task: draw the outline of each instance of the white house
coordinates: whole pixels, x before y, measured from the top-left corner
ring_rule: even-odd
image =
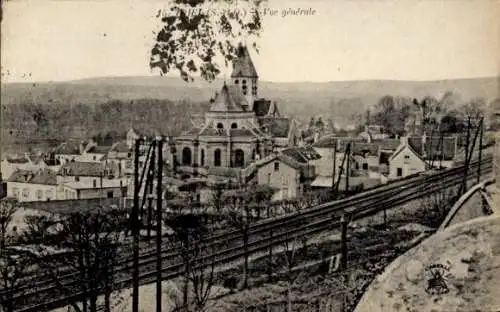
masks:
[[[118,177],[118,171],[117,166],[110,164],[91,162],[71,162],[62,166],[57,176],[58,192],[60,198],[67,199],[81,199],[113,197],[121,197],[127,186],[128,182],[126,178]]]
[[[19,202],[38,201],[57,200],[57,182],[56,173],[49,169],[41,169],[36,172],[18,169],[14,172],[13,172],[7,181],[7,197],[16,198]]]
[[[53,153],[56,160],[60,162],[61,166],[69,162],[74,161],[81,155],[85,148],[88,142],[82,142],[78,144],[74,142],[64,142],[60,144],[60,145],[53,149]]]
[[[389,159],[389,179],[395,179],[404,177],[409,175],[414,174],[425,171],[428,166],[426,162],[419,153],[415,151],[413,147],[404,140],[400,146]]]

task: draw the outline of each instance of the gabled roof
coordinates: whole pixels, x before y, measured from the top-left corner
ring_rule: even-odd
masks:
[[[300,163],[306,164],[310,161],[320,159],[321,155],[315,151],[312,147],[293,147],[282,150],[281,153],[283,154],[294,159],[295,160]]]
[[[267,115],[272,102],[269,100],[261,98],[262,99],[254,100],[253,106],[253,110],[255,113],[257,117],[262,117]]]
[[[89,153],[100,154],[107,154],[110,150],[113,147],[111,146],[94,146],[90,148],[85,152]]]
[[[131,151],[131,149],[127,146],[126,142],[118,142],[114,144],[113,144],[110,149],[109,152],[123,153],[127,153]]]
[[[422,137],[409,137],[408,140],[408,144],[422,157],[426,159],[435,159],[452,160],[455,158],[457,151],[457,137],[427,137],[425,140],[425,144],[423,147]]]
[[[53,185],[57,185],[57,180],[56,173],[49,169],[43,169],[35,172],[26,170],[22,170],[18,169],[19,170],[14,171],[11,175],[7,181],[10,182],[27,183],[32,184]]]
[[[73,142],[63,142],[53,150],[55,154],[74,155],[80,155],[80,145]]]
[[[210,108],[210,112],[243,112],[246,110],[242,107],[248,107],[248,103],[245,97],[237,86],[227,86],[225,83],[216,97]]]
[[[106,168],[102,163],[90,162],[69,162],[62,166],[59,173],[60,175],[73,176],[83,176],[96,177],[100,177],[104,175],[104,171]]]
[[[399,139],[384,139],[382,140],[373,140],[372,142],[373,144],[377,144],[380,148],[382,150],[395,150],[400,146],[401,142]]]
[[[257,73],[254,65],[249,54],[247,47],[241,44],[238,47],[237,56],[233,62],[233,70],[231,76],[233,78],[238,77],[259,78]]]
[[[353,155],[363,155],[366,153],[372,156],[377,155],[378,155],[379,147],[377,144],[371,143],[357,142],[353,142],[351,145],[351,150]],[[341,147],[346,147],[346,145],[342,146],[341,144]]]
[[[389,159],[390,160],[394,159],[396,157],[403,151],[406,149],[407,149],[412,153],[419,159],[424,162],[425,162],[425,160],[418,152],[414,150],[410,144],[401,144],[398,148],[391,156]]]

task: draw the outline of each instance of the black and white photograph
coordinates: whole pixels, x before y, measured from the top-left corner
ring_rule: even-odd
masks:
[[[1,39],[0,182],[0,312],[500,312],[500,0],[0,0]]]

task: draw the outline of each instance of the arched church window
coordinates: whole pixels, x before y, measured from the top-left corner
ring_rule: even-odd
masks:
[[[203,166],[205,165],[205,153],[204,149],[201,149],[200,161],[200,165]]]
[[[185,147],[182,151],[182,164],[185,165],[191,165],[192,160],[191,157],[191,149],[189,147]]]
[[[221,123],[217,123],[217,129],[223,129],[224,127],[225,126]]]
[[[237,78],[235,81],[235,84],[238,84],[239,82],[239,80]]]
[[[220,167],[221,165],[221,151],[220,149],[216,149],[214,152],[214,166],[216,167]]]
[[[232,123],[231,126],[232,129],[237,129],[237,123]]]
[[[243,79],[242,82],[243,85],[246,85],[246,79]]]

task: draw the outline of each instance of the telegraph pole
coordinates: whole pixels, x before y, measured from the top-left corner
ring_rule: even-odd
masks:
[[[139,221],[138,217],[139,213],[139,194],[140,190],[139,179],[139,158],[140,146],[142,142],[142,139],[137,139],[135,143],[134,164],[134,191],[133,206],[131,214],[131,222],[133,241],[133,300],[132,312],[139,312]]]
[[[151,238],[152,222],[153,215],[152,208],[152,203],[154,196],[154,183],[153,183],[155,176],[154,178],[155,167],[154,156],[156,143],[154,140],[152,143],[152,155],[150,159],[150,164],[148,172],[148,177],[146,186],[148,190],[148,205],[147,220],[148,230],[147,234],[149,239]]]
[[[470,136],[471,120],[470,116],[468,117],[467,128],[466,146],[465,151],[465,165],[463,181],[462,190],[462,194],[466,192],[467,186],[467,178],[468,172],[469,160],[468,153],[469,155]]]
[[[348,222],[344,213],[341,218],[341,256],[340,267],[341,271],[344,276],[344,281],[345,287],[342,298],[342,306],[341,311],[344,312],[346,311],[347,295],[349,289],[348,285],[349,281],[348,282],[347,263],[347,256],[348,252],[347,245],[347,228]]]
[[[335,180],[336,172],[336,161],[337,147],[338,143],[337,139],[334,140],[333,155],[333,162],[332,181],[332,196],[334,200],[336,196]]]
[[[162,153],[163,147],[163,137],[157,137],[157,184],[156,197],[157,201],[156,214],[156,243],[157,255],[156,268],[157,272],[156,287],[156,312],[162,312],[162,260],[161,254],[162,248],[162,188],[163,166],[163,157]]]
[[[349,192],[349,185],[350,167],[350,163],[351,147],[351,143],[349,143],[347,147],[346,154],[347,152],[347,162],[346,167],[347,165],[346,172],[346,194],[350,193]]]
[[[478,159],[479,163],[478,166],[478,172],[477,183],[480,183],[481,177],[481,170],[482,154],[483,140],[484,122],[484,117],[481,117],[480,124],[479,146]]]

